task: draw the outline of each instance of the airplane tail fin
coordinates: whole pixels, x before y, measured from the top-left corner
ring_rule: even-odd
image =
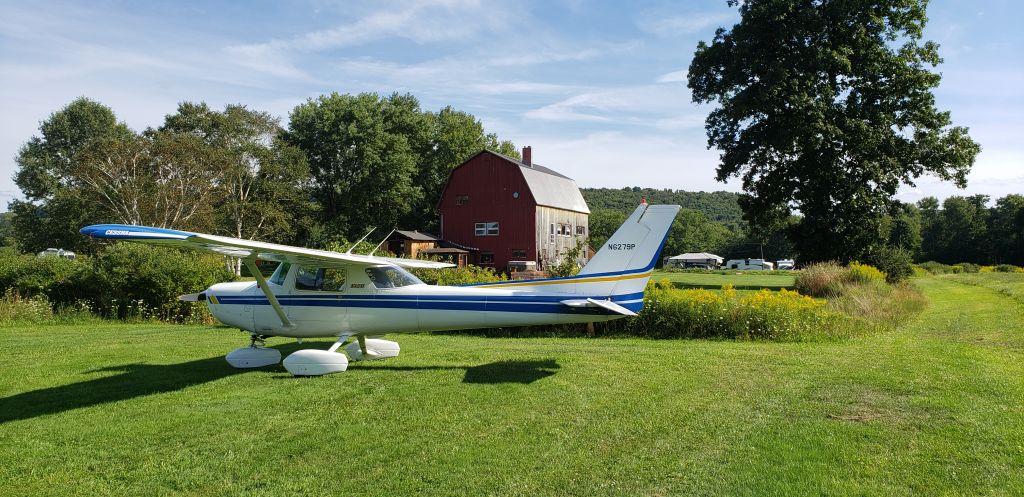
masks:
[[[575,294],[582,298],[568,299],[561,303],[574,307],[602,307],[613,313],[627,315],[638,312],[643,304],[644,291],[673,222],[681,207],[677,205],[649,205],[643,202],[626,220],[582,270],[576,276],[538,280],[513,281],[482,284],[477,286],[495,288],[512,288],[533,291],[544,291]]]
[[[593,293],[612,296],[630,294],[642,293],[653,270],[673,222],[681,207],[677,205],[649,205],[643,202],[627,219],[600,249],[576,277],[581,279],[576,293]],[[614,285],[602,284],[613,281]],[[591,292],[590,288],[598,292]]]

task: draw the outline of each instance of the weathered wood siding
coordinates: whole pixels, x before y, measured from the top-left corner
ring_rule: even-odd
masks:
[[[536,206],[536,225],[538,229],[536,234],[537,262],[541,267],[546,268],[561,261],[563,255],[576,246],[577,242],[585,242],[589,233],[588,214],[541,206]],[[570,236],[559,235],[558,230],[559,225],[569,225]],[[586,251],[582,249],[579,261],[583,265],[586,261]],[[552,224],[555,228],[555,234],[551,233]],[[577,230],[582,226],[582,233]]]

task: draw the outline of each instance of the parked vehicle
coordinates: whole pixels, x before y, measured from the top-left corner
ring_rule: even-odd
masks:
[[[47,249],[38,253],[38,257],[58,257],[65,258],[70,260],[74,260],[76,256],[75,252],[68,250],[61,249],[55,248],[47,248]]]
[[[778,260],[776,264],[776,269],[781,270],[795,270],[795,261],[791,259],[784,259],[782,260]]]
[[[774,269],[774,264],[762,259],[752,259],[748,258],[746,259],[737,259],[729,260],[726,264],[726,269],[737,270],[770,270]]]

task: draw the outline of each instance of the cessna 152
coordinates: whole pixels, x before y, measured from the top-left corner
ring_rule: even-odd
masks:
[[[338,337],[329,350],[301,349],[284,358],[283,366],[295,376],[311,376],[346,371],[349,360],[378,359],[398,356],[400,349],[398,343],[377,337],[389,333],[590,322],[601,322],[633,315],[643,306],[644,291],[679,206],[641,204],[580,272],[572,277],[512,281],[460,286],[433,286],[425,284],[402,268],[443,268],[452,264],[412,259],[381,257],[318,250],[160,228],[108,224],[87,226],[80,233],[96,238],[113,239],[210,252],[240,258],[257,280],[214,284],[203,292],[182,298],[205,301],[214,317],[225,324],[239,328],[251,334],[251,345],[229,352],[226,359],[235,368],[263,367],[281,362],[281,351],[263,346],[266,337]],[[256,267],[257,258],[282,263],[268,280]],[[338,351],[351,337],[356,339],[344,349],[347,355]]]

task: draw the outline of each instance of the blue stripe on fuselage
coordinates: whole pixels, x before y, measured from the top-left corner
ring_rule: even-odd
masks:
[[[571,307],[561,304],[561,300],[574,299],[584,299],[588,297],[567,295],[559,296],[457,296],[435,295],[352,295],[327,294],[329,295],[284,295],[276,296],[283,306],[287,306],[413,309],[476,311],[507,312],[586,314],[605,314],[609,312],[601,308]],[[269,301],[263,296],[216,296],[221,305],[269,305]],[[642,306],[643,292],[613,296],[612,301],[617,303],[624,302],[623,307],[636,311]],[[628,302],[639,299],[641,302]],[[599,299],[603,297],[589,297]]]

